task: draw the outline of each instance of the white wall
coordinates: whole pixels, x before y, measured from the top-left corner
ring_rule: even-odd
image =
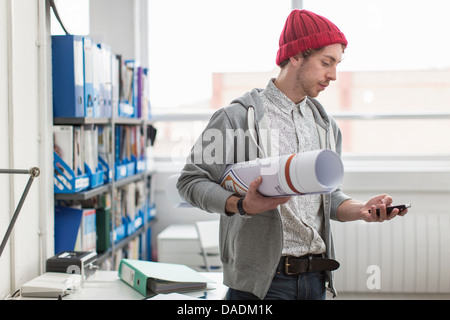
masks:
[[[41,174],[34,182],[24,204],[10,240],[0,258],[0,296],[14,293],[25,282],[38,275],[42,270],[43,262],[48,255],[52,254],[53,225],[52,178],[52,145],[51,126],[48,122],[51,116],[51,111],[48,94],[48,58],[47,49],[50,42],[45,36],[47,13],[44,1],[14,0],[7,0],[0,3],[0,149],[0,167],[6,169],[28,169],[39,166]],[[28,180],[29,175],[18,175],[10,176],[3,173],[0,177],[0,237],[3,238],[10,220]]]
[[[104,43],[110,46],[113,53],[122,55],[123,60],[134,59],[144,66],[148,66],[148,44],[147,15],[148,9],[146,0],[90,0],[90,35],[95,41]]]
[[[8,54],[7,45],[8,34],[6,26],[7,26],[7,1],[1,1],[0,4],[0,86],[0,148],[3,152],[0,152],[0,166],[5,168],[8,164],[8,152],[3,151],[9,149],[9,143],[7,138],[8,134]],[[6,231],[7,226],[9,222],[9,214],[10,210],[9,201],[9,179],[5,176],[0,176],[0,194],[2,195],[0,203],[0,235],[3,239],[3,235]],[[10,253],[7,247],[0,260],[0,274],[2,274],[0,281],[0,294],[10,293],[10,283],[9,279],[10,269]]]

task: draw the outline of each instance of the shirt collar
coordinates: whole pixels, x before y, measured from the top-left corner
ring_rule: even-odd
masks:
[[[297,104],[296,104],[286,96],[283,92],[278,89],[274,83],[275,79],[271,79],[265,89],[264,93],[269,100],[276,106],[285,113],[289,114],[293,111],[298,111],[302,115],[302,109],[304,109],[306,105],[307,97]]]

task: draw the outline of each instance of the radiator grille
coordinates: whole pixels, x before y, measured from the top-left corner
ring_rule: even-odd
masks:
[[[390,292],[413,293],[450,293],[450,214],[425,214],[409,213],[404,217],[398,217],[392,221],[380,223],[353,222],[341,223],[332,221],[333,235],[335,245],[336,257],[342,266],[335,272],[335,281],[338,292]],[[369,266],[379,267],[379,286],[374,286],[372,280],[377,276]],[[373,285],[368,285],[368,278]]]

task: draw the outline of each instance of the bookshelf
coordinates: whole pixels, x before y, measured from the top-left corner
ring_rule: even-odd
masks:
[[[82,210],[92,207],[97,210],[96,230],[97,244],[88,248],[83,247],[83,215],[74,247],[65,249],[82,251],[94,249],[98,252],[98,263],[101,268],[116,269],[121,258],[126,257],[145,260],[151,260],[151,226],[155,217],[153,178],[154,172],[151,168],[151,155],[147,152],[152,146],[155,137],[147,134],[153,123],[150,119],[148,97],[145,91],[145,74],[135,62],[122,61],[119,55],[111,52],[107,45],[89,42],[91,48],[97,47],[103,58],[96,66],[93,62],[93,72],[88,76],[87,51],[83,51],[83,57],[71,57],[64,53],[64,46],[70,45],[69,51],[77,53],[76,42],[83,44],[91,39],[68,35],[52,37],[53,63],[54,113],[53,119],[55,148],[55,216],[62,208],[75,207]],[[62,126],[67,132],[81,130],[82,139],[78,146],[73,133],[71,142],[61,144],[55,135]],[[73,156],[63,159],[57,142],[73,152]],[[92,149],[86,148],[91,142],[85,138],[91,130],[97,130],[92,134],[94,141]],[[90,166],[86,164],[92,150],[93,158],[98,158],[99,162]],[[59,66],[73,63],[75,72],[68,72]],[[83,150],[81,165],[75,159],[77,150]],[[55,222],[55,251],[59,243],[56,235],[61,233],[56,232],[60,225]],[[76,77],[83,71],[83,88],[81,89]],[[89,182],[89,186],[75,187],[83,179]],[[58,223],[69,224],[63,219],[55,219]],[[109,132],[100,138],[100,132]],[[76,98],[69,99],[73,92]],[[75,65],[81,61],[83,67]],[[91,183],[95,176],[95,184]],[[100,233],[102,237],[100,246]]]

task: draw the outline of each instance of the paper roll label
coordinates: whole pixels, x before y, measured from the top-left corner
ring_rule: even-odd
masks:
[[[292,160],[296,155],[297,154],[292,154],[287,160],[285,167],[285,179],[290,189],[291,189],[297,194],[303,194],[297,190],[294,186],[291,180],[290,173],[290,165]]]
[[[234,171],[231,168],[225,175],[220,183],[223,188],[236,194],[238,194],[244,197],[248,190],[248,186],[242,181],[238,178]]]

